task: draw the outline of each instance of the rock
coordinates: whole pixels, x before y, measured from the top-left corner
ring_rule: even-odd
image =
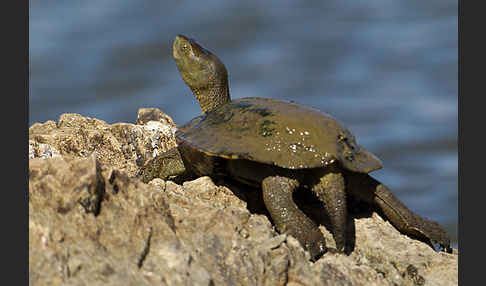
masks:
[[[146,125],[147,123],[151,121],[160,122],[166,125],[175,126],[175,124],[172,118],[157,108],[140,108],[138,111],[137,119],[136,124],[139,125]]]
[[[155,187],[143,183],[107,166],[101,166],[95,157],[85,158],[75,158],[65,156],[49,159],[32,159],[29,163],[29,266],[30,278],[33,285],[157,285],[161,284],[174,285],[210,285],[210,273],[197,262],[192,261],[190,252],[176,235],[173,218],[169,212],[168,200],[153,194],[158,193],[163,195],[163,191]],[[97,212],[88,211],[79,194],[85,190],[100,190],[101,203]],[[84,176],[80,170],[86,170]],[[83,178],[78,182],[80,174]]]
[[[59,156],[60,156],[60,152],[49,144],[45,144],[37,142],[33,140],[29,140],[29,159],[38,158],[44,158],[42,159],[49,158]]]
[[[37,159],[33,159],[29,161],[29,188],[37,190],[41,190],[42,194],[35,194],[34,198],[43,199],[43,204],[48,205],[61,213],[69,212],[72,208],[79,207],[83,207],[86,213],[98,214],[103,193],[105,190],[104,183],[99,173],[99,165],[94,156],[84,159],[57,156],[49,160]]]
[[[152,109],[150,114],[156,114],[153,119],[157,119],[161,121],[150,120],[145,122],[141,118],[149,118],[145,109],[141,109],[141,113],[146,115],[139,117],[139,121],[145,125],[138,125],[127,123],[118,123],[110,125],[101,120],[84,117],[78,114],[65,114],[61,115],[57,124],[53,121],[48,121],[44,123],[35,123],[29,129],[29,158],[47,158],[59,155],[69,155],[79,157],[86,157],[93,153],[101,163],[110,165],[117,169],[125,172],[132,177],[140,177],[146,182],[158,177],[167,178],[173,174],[181,173],[184,169],[179,153],[177,152],[174,134],[177,128],[171,119],[161,111]]]
[[[214,182],[210,177],[203,177],[179,184],[156,177],[145,183],[149,177],[140,176],[147,160],[146,154],[153,151],[151,142],[162,140],[154,146],[160,151],[171,144],[173,132],[164,133],[159,121],[140,119],[146,126],[121,123],[110,125],[100,120],[74,115],[63,115],[57,124],[52,121],[30,127],[29,174],[29,276],[31,285],[331,285],[458,285],[458,254],[437,253],[426,244],[401,234],[389,223],[373,212],[350,216],[349,223],[354,238],[352,252],[348,255],[328,252],[315,263],[310,262],[309,255],[292,236],[277,233],[265,212],[259,190],[223,181]],[[307,212],[323,214],[319,204],[306,203]],[[331,233],[321,226],[329,247],[334,247]],[[145,128],[153,123],[158,122],[152,134]],[[138,158],[145,163],[140,166],[136,163]],[[167,137],[156,139],[155,133]],[[150,110],[161,120],[160,113]],[[322,225],[326,223],[317,218]]]

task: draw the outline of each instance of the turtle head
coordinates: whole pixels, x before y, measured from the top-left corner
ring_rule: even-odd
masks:
[[[199,103],[203,113],[206,113],[230,101],[228,82],[228,76],[227,71],[224,65],[217,56],[212,53],[201,46],[193,40],[182,35],[177,35],[173,44],[173,57],[183,80],[191,89]]]

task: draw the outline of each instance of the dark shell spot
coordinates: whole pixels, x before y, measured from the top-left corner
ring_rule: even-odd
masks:
[[[266,108],[255,108],[253,109],[248,110],[255,113],[256,113],[263,117],[264,117],[268,116],[272,114],[272,112],[271,112]]]
[[[206,119],[206,123],[210,125],[218,125],[223,124],[229,121],[233,118],[234,114],[234,113],[229,111],[227,112],[226,113],[224,109],[223,112],[216,112],[212,114],[208,114],[208,115]]]
[[[353,136],[349,134],[346,134],[342,133],[338,135],[337,141],[340,148],[339,149],[342,154],[346,160],[351,161],[355,160],[355,155],[359,153],[359,149],[356,144],[356,142]]]
[[[264,120],[262,124],[261,122],[260,129],[260,135],[264,137],[271,136],[273,136],[275,129],[276,128],[273,128],[269,125],[275,124],[275,122],[270,120]]]
[[[252,106],[253,105],[249,103],[244,101],[239,101],[241,102],[232,102],[232,105],[238,108],[243,109],[244,109],[248,108]]]
[[[351,161],[355,160],[354,159],[354,155],[350,152],[346,153],[345,156],[346,160]]]
[[[243,112],[250,112],[255,113],[263,117],[265,117],[271,115],[272,113],[268,108],[264,107],[256,107],[252,105],[253,104],[246,102],[242,101],[240,102],[232,103],[232,107],[233,106],[240,109],[242,113]]]

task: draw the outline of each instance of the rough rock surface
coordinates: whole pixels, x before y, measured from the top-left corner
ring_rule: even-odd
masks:
[[[230,182],[214,182],[207,176],[180,184],[158,178],[156,172],[143,173],[149,161],[158,158],[165,160],[164,151],[173,149],[175,145],[173,134],[174,123],[154,108],[139,111],[139,125],[120,123],[110,125],[102,121],[73,114],[63,114],[57,124],[53,121],[31,125],[29,142],[29,285],[458,285],[458,254],[437,253],[426,244],[401,234],[389,223],[373,212],[351,216],[349,223],[354,234],[353,251],[348,255],[329,252],[314,263],[310,262],[309,256],[293,237],[277,234],[261,203],[259,191]],[[307,204],[308,212],[323,213],[318,204]],[[333,247],[333,236],[322,226],[329,248]]]
[[[171,173],[162,173],[168,170],[179,170],[183,165],[177,165],[179,155],[175,150],[176,145],[174,135],[177,128],[172,119],[159,110],[149,109],[140,109],[138,116],[137,125],[128,123],[118,123],[110,125],[102,120],[85,117],[78,114],[65,114],[61,115],[58,122],[50,121],[43,123],[35,123],[29,129],[29,158],[35,158],[39,157],[46,158],[61,155],[70,155],[80,157],[85,157],[94,154],[100,163],[110,165],[117,169],[125,172],[130,176],[137,176],[147,182],[156,177],[168,178]],[[168,150],[171,157],[166,154]]]

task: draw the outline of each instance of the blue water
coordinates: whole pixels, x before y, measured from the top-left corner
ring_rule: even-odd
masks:
[[[181,79],[171,56],[172,39],[179,33],[192,37],[219,56],[226,65],[230,75],[230,91],[233,98],[256,96],[291,100],[317,108],[338,117],[354,134],[360,143],[384,161],[384,169],[374,172],[374,176],[389,186],[411,209],[444,225],[453,238],[457,239],[458,203],[458,156],[457,152],[458,116],[458,40],[457,1],[444,0],[374,1],[347,2],[329,1],[225,1],[207,0],[203,2],[187,1],[106,1],[30,1],[30,78],[29,123],[57,120],[60,114],[71,112],[112,122],[135,122],[138,107],[158,107],[168,114],[180,125],[200,113],[199,106]]]

